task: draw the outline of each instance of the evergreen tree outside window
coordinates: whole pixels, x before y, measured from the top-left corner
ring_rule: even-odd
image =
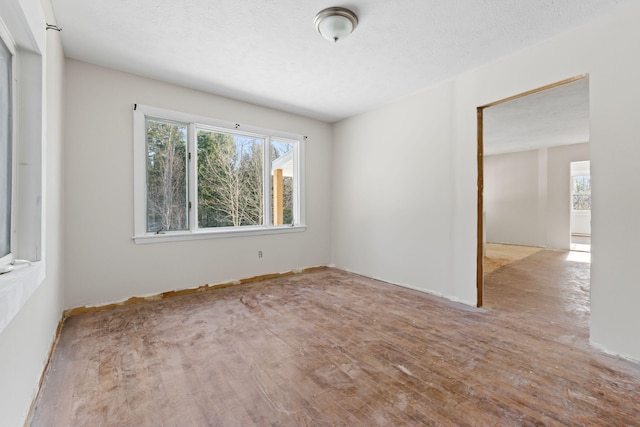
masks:
[[[164,231],[183,230],[188,229],[188,218],[187,213],[188,203],[186,177],[187,167],[187,125],[152,119],[147,119],[146,124],[147,146],[146,144],[147,160],[146,164],[147,178],[147,232],[154,232],[159,233]]]

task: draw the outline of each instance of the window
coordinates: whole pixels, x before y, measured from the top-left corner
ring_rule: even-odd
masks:
[[[11,262],[13,258],[12,251],[13,241],[12,236],[13,232],[12,217],[13,205],[12,201],[14,168],[13,107],[13,84],[12,74],[13,54],[1,36],[0,39],[0,267]]]
[[[146,186],[147,190],[146,205],[146,232],[152,232],[174,231],[188,229],[187,161],[187,125],[152,119],[146,119]]]
[[[43,160],[44,128],[44,92],[46,88],[44,76],[44,58],[41,53],[46,51],[45,39],[39,36],[43,33],[41,17],[33,7],[23,8],[23,2],[13,2],[15,7],[1,7],[0,26],[0,271],[6,272],[0,275],[0,332],[4,329],[14,316],[19,312],[46,277],[44,261],[43,206],[40,202],[47,199],[43,183],[44,164]]]
[[[304,230],[303,187],[301,170],[303,155],[303,140],[300,136],[239,125],[145,106],[137,105],[134,110],[135,238],[137,243],[219,237],[243,234],[258,234],[279,233]]]
[[[271,207],[273,211],[273,220],[275,225],[294,224],[293,207],[293,192],[294,188],[293,179],[293,157],[295,149],[295,144],[291,142],[273,140],[271,146],[272,146],[271,169],[273,178],[272,185],[272,192],[273,196],[271,199],[272,203]]]
[[[587,175],[572,176],[572,209],[576,211],[591,211],[591,195],[590,176]]]
[[[266,142],[264,137],[234,134],[218,130],[198,128],[197,133],[198,228],[256,226],[264,225],[264,184],[263,180],[264,170],[263,152]]]

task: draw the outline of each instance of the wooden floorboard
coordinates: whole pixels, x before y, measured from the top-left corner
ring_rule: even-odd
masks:
[[[588,344],[588,265],[566,261],[567,252],[540,251],[485,276],[485,308],[478,309],[333,269],[327,269],[72,317],[66,321],[34,409],[31,426],[205,426],[498,425],[640,425],[640,365],[592,350]]]

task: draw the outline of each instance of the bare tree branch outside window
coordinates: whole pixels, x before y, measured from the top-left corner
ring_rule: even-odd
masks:
[[[215,227],[257,225],[263,225],[263,140],[259,138],[200,130],[197,135],[198,147],[198,217],[199,227]]]
[[[147,119],[147,144],[146,148],[147,160],[147,232],[157,232],[188,229],[187,189],[186,180],[187,152],[187,129],[186,125]]]

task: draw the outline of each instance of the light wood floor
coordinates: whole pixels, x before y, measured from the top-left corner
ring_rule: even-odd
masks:
[[[527,301],[528,313],[502,306],[477,309],[347,273],[329,269],[74,317],[67,320],[35,408],[32,426],[204,426],[465,425],[499,426],[506,425],[640,425],[640,366],[589,349],[582,312],[570,310],[556,318],[542,309],[552,300],[571,294],[570,290],[551,290],[538,285],[559,276],[575,274],[579,267],[544,251],[509,265],[521,276],[505,281],[504,269],[496,272],[496,281],[488,280],[486,293],[525,293]],[[549,261],[553,270],[540,281],[525,276],[526,263],[538,264]],[[569,306],[575,308],[584,298],[569,296]],[[520,290],[509,290],[509,282]]]
[[[485,307],[518,315],[542,317],[571,329],[571,335],[576,335],[587,341],[589,336],[590,290],[590,263],[570,261],[575,254],[577,259],[590,259],[588,254],[574,253],[555,250],[542,250],[538,249],[524,259],[516,260],[490,274],[485,275],[484,299]]]
[[[543,249],[542,248],[536,247],[510,245],[490,243],[485,243],[484,269],[484,273],[489,274],[514,262],[527,257]]]

